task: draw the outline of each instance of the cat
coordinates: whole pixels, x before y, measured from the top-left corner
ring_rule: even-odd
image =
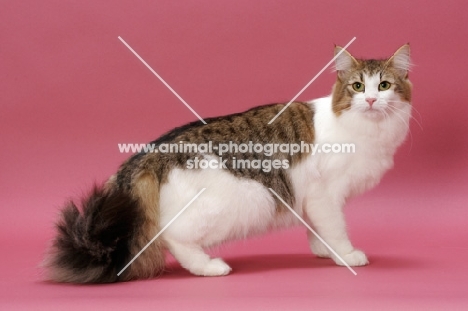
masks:
[[[411,114],[411,83],[408,77],[410,66],[410,46],[406,43],[387,59],[373,60],[357,59],[341,47],[335,46],[335,65],[337,76],[330,96],[306,102],[294,102],[277,117],[286,104],[273,104],[256,107],[241,113],[206,119],[207,124],[197,121],[174,129],[152,142],[153,146],[211,143],[215,146],[225,143],[238,144],[325,144],[352,143],[355,147],[355,153],[276,152],[272,154],[234,150],[226,151],[219,157],[217,152],[139,152],[130,157],[106,183],[93,189],[89,196],[82,201],[81,210],[72,202],[67,203],[57,224],[57,234],[44,261],[48,279],[59,282],[86,283],[103,283],[155,277],[163,272],[165,265],[165,250],[169,251],[191,274],[203,276],[220,276],[229,274],[232,268],[220,258],[211,258],[203,249],[224,242],[299,224],[299,220],[284,204],[293,208],[335,252],[331,252],[315,235],[308,231],[308,241],[312,252],[319,257],[331,258],[337,265],[344,265],[340,257],[350,266],[361,266],[369,264],[366,255],[351,244],[347,234],[342,210],[347,200],[377,185],[384,173],[392,167],[394,154],[407,136]],[[202,189],[205,189],[181,215],[122,272],[122,268],[152,240]],[[222,168],[193,168],[194,158],[224,163]],[[277,163],[274,168],[237,166],[238,160],[260,163]],[[267,124],[276,116],[274,122]]]

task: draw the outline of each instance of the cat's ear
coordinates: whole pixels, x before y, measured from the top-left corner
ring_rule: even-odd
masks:
[[[396,69],[399,74],[404,78],[408,78],[408,70],[409,72],[411,66],[410,53],[410,48],[409,44],[405,44],[396,51],[393,55],[387,62],[389,65]]]
[[[335,68],[338,73],[339,76],[341,76],[345,73],[349,71],[353,68],[357,66],[357,62],[355,58],[348,52],[341,47],[337,46],[335,46],[334,53],[335,56],[337,56],[335,60]]]

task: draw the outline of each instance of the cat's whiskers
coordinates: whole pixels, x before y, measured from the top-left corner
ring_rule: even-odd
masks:
[[[420,128],[422,131],[423,129],[422,122],[422,118],[420,113],[413,107],[412,106],[412,110],[415,110],[419,115],[421,119],[421,122],[414,117],[411,113],[404,110],[395,106],[389,105],[387,106],[390,107],[399,111],[405,114],[409,115],[410,119],[413,119]],[[402,103],[403,103],[402,101],[390,100],[389,101],[389,102]]]
[[[413,144],[413,137],[410,126],[409,125],[410,119],[406,120],[400,115],[398,113],[399,111],[408,114],[411,118],[411,114],[403,110],[390,105],[387,105],[388,109],[392,111],[394,114],[394,115],[398,116],[399,120],[400,120],[403,122],[404,126],[408,128],[408,132],[410,139],[410,147],[409,152],[411,152]],[[392,109],[396,109],[397,110],[392,110]]]
[[[353,112],[353,116],[352,121],[354,125],[355,121],[355,120],[359,114],[363,113],[362,112],[356,109],[354,109],[354,110],[350,108],[351,109],[349,110]]]
[[[389,122],[389,117],[390,117],[387,111],[385,110],[382,111],[384,116],[385,122],[389,123],[387,122]]]

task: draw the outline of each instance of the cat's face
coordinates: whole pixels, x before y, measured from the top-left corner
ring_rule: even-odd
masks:
[[[338,116],[347,112],[356,113],[370,119],[378,121],[397,113],[410,104],[411,98],[411,84],[408,78],[408,72],[410,64],[409,51],[409,45],[403,45],[393,56],[388,59],[380,60],[362,60],[356,59],[347,52],[338,47],[335,48],[335,54],[342,52],[336,59],[336,68],[338,73],[333,92],[333,110]]]

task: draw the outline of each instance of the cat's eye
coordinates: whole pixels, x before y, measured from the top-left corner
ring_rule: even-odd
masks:
[[[356,82],[352,84],[353,89],[357,92],[364,92],[365,88],[364,84],[359,82]]]
[[[382,81],[379,85],[379,91],[383,91],[387,90],[391,87],[391,83],[390,83],[387,81]]]

